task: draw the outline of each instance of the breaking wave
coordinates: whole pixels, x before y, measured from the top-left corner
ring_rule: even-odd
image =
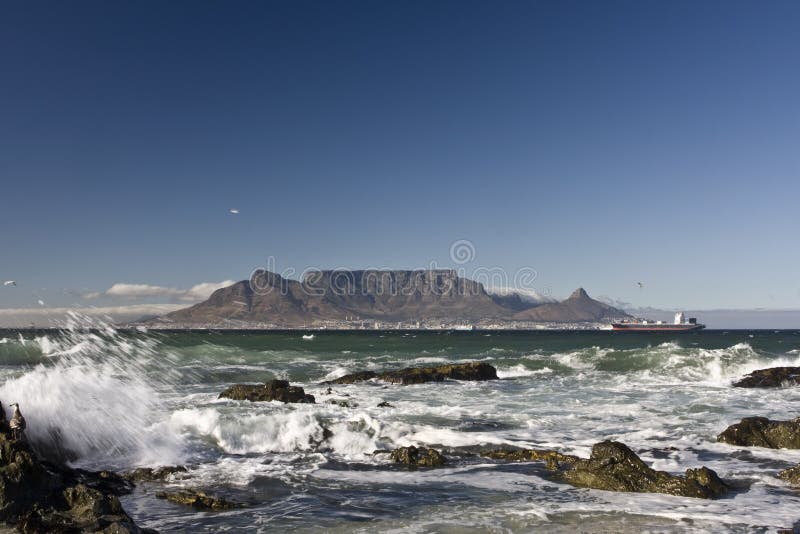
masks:
[[[107,325],[99,325],[93,320],[91,326],[102,330],[87,332],[81,318],[74,317],[58,338],[40,337],[18,343],[18,347],[35,350],[26,363],[35,363],[25,372],[7,379],[0,387],[0,400],[6,405],[18,401],[27,422],[26,436],[40,455],[53,459],[68,460],[75,464],[118,468],[145,463],[164,463],[180,461],[182,457],[181,437],[157,432],[158,424],[170,415],[163,398],[173,371],[167,366],[168,360],[156,353],[157,342],[152,339],[123,337]],[[47,356],[42,361],[36,356]]]

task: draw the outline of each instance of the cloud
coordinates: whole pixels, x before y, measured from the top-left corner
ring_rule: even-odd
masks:
[[[596,297],[596,301],[597,300],[613,307],[627,311],[635,309],[635,307],[632,303],[624,301],[620,299],[616,299],[606,295],[601,295]]]
[[[105,291],[87,293],[82,296],[87,299],[96,299],[102,297],[110,297],[134,299],[158,297],[167,298],[173,301],[188,302],[186,303],[196,302],[207,299],[215,290],[235,284],[231,279],[220,282],[204,282],[193,286],[187,289],[182,289],[146,284],[116,283]]]
[[[492,286],[484,288],[490,295],[505,296],[510,296],[517,295],[524,302],[532,304],[539,304],[553,302],[557,302],[557,300],[551,296],[542,294],[530,288],[517,288],[501,286]]]

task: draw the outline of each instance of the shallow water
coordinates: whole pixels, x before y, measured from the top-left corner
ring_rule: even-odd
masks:
[[[165,531],[275,530],[393,532],[513,532],[543,530],[558,532],[770,531],[793,526],[800,518],[800,495],[774,476],[780,469],[800,463],[800,451],[741,448],[716,443],[715,435],[744,416],[794,417],[800,389],[750,390],[729,387],[731,380],[760,367],[800,364],[800,331],[709,331],[687,334],[623,334],[607,332],[359,332],[317,332],[311,340],[299,333],[120,333],[101,323],[89,334],[79,319],[59,334],[25,335],[0,331],[0,398],[5,406],[18,400],[28,422],[28,437],[44,453],[58,455],[81,467],[123,469],[143,465],[186,464],[191,470],[170,485],[202,488],[247,504],[246,508],[220,513],[198,512],[154,498],[155,486],[141,486],[122,503],[139,524]],[[704,464],[741,488],[716,502],[662,495],[615,493],[574,488],[548,480],[542,464],[503,465],[470,454],[489,446],[547,447],[587,457],[593,443],[610,438],[626,443],[653,467],[675,473]],[[400,386],[369,383],[334,387],[330,396],[319,382],[353,371],[474,360],[487,361],[496,367],[501,380]],[[260,382],[273,377],[286,378],[317,397],[317,405],[290,405],[217,400],[218,393],[234,382]],[[444,469],[410,471],[389,465],[385,456],[372,452],[412,444],[441,448],[454,460]],[[328,400],[347,400],[351,407],[328,404]],[[322,440],[325,427],[333,432],[331,440]],[[377,408],[381,400],[395,407]]]

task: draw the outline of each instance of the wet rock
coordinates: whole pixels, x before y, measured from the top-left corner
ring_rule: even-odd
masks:
[[[333,380],[323,382],[322,384],[350,384],[358,382],[367,381],[378,377],[378,373],[371,371],[363,371],[355,373],[348,374]]]
[[[800,385],[800,367],[776,367],[764,369],[756,370],[738,381],[732,384],[736,387],[754,388],[769,387],[783,387]]]
[[[523,449],[499,449],[481,452],[481,456],[499,460],[519,462],[542,461],[546,462],[547,468],[555,471],[564,465],[572,465],[580,459],[577,456],[565,455],[553,450]]]
[[[78,527],[84,530],[96,531],[115,523],[124,523],[127,517],[123,510],[118,498],[113,495],[105,495],[99,491],[82,484],[64,489],[63,496],[69,507],[69,513]]]
[[[284,380],[272,380],[262,385],[239,384],[234,385],[222,392],[218,398],[227,398],[235,400],[262,401],[270,401],[277,400],[286,403],[315,403],[314,395],[306,394],[302,387],[296,386],[290,386],[289,382]]]
[[[51,472],[59,472],[66,485],[71,486],[82,484],[99,491],[104,494],[109,494],[118,496],[128,494],[132,492],[134,488],[134,483],[122,475],[109,471],[101,471],[97,472],[85,470],[53,466],[47,466]]]
[[[386,401],[385,401],[378,403],[377,407],[382,408],[394,408],[394,405],[393,405]]]
[[[359,406],[355,402],[344,399],[330,399],[326,401],[326,404],[336,405],[345,408],[353,408]]]
[[[799,465],[780,471],[776,476],[794,486],[800,486],[800,465]]]
[[[198,509],[211,510],[224,510],[231,509],[243,506],[242,504],[232,502],[220,497],[215,497],[207,494],[203,491],[190,489],[171,492],[160,492],[156,494],[156,498],[165,499],[174,503],[193,507]]]
[[[325,450],[329,450],[329,441],[334,435],[332,431],[328,428],[323,426],[322,428],[322,432],[320,437],[313,435],[309,437],[308,442],[312,447],[312,448],[320,451]]]
[[[490,380],[498,378],[495,367],[483,362],[470,362],[461,364],[454,364],[431,367],[416,367],[378,373],[371,371],[365,371],[351,374],[323,383],[324,384],[350,384],[373,379],[377,379],[391,383],[405,385],[432,382],[440,382],[446,379],[463,380]]]
[[[662,493],[695,498],[714,498],[725,494],[729,487],[709,468],[688,469],[683,476],[677,476],[661,471],[656,471],[648,466],[624,444],[611,441],[605,441],[594,445],[589,459],[579,459],[560,474],[563,480],[575,486],[614,491]]]
[[[704,467],[697,469],[688,469],[683,476],[674,475],[661,471],[656,471],[648,466],[624,444],[611,441],[604,441],[593,446],[590,458],[585,459],[551,450],[523,449],[512,450],[502,449],[481,452],[481,456],[506,461],[545,461],[548,469],[555,472],[552,478],[580,487],[614,491],[662,493],[689,497],[708,498],[718,497],[728,492],[728,486],[711,470]]]
[[[750,417],[742,419],[739,423],[730,426],[717,437],[716,441],[741,446],[757,446],[771,448],[788,448],[795,449],[800,448],[800,418],[786,421],[776,421],[761,417]]]
[[[401,447],[390,452],[390,457],[393,462],[412,467],[437,467],[445,464],[445,459],[441,453],[435,449],[425,448],[418,448],[413,445],[408,447]]]
[[[149,531],[140,529],[124,511],[116,495],[130,490],[128,484],[117,475],[108,471],[95,472],[73,469],[65,465],[48,464],[39,459],[25,440],[15,439],[8,429],[0,429],[0,520],[24,533],[34,533],[96,531],[138,534]]]
[[[60,476],[50,473],[35,456],[27,443],[22,441],[11,439],[10,434],[0,434],[0,519],[7,521],[11,520],[44,501],[63,484]]]
[[[122,475],[124,479],[136,484],[144,482],[148,482],[163,481],[172,475],[178,473],[183,473],[188,470],[182,466],[161,466],[163,467],[151,468],[147,467],[143,468],[138,468],[127,472]]]

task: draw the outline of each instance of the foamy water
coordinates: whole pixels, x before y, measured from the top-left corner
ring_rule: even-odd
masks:
[[[739,418],[756,415],[782,419],[794,417],[800,389],[750,390],[730,387],[731,381],[755,369],[778,365],[800,365],[800,335],[796,332],[701,333],[682,336],[622,336],[610,333],[416,333],[316,333],[311,340],[299,334],[122,334],[99,322],[90,333],[78,317],[59,335],[20,336],[6,331],[0,337],[0,401],[19,402],[28,422],[28,436],[42,454],[64,458],[81,467],[124,469],[136,466],[185,464],[190,471],[170,482],[177,486],[200,487],[249,504],[246,508],[219,514],[201,514],[153,499],[152,492],[140,488],[123,503],[140,524],[166,531],[238,529],[332,531],[576,531],[753,531],[792,527],[800,518],[800,496],[775,477],[780,469],[800,463],[800,451],[734,447],[715,442],[716,435]],[[577,489],[551,481],[541,464],[497,464],[471,454],[483,448],[502,446],[546,447],[584,456],[603,438],[624,441],[654,468],[676,473],[705,464],[739,487],[730,497],[714,501]],[[318,383],[353,371],[483,360],[495,366],[501,380],[401,386],[372,382],[329,388]],[[221,390],[235,382],[259,382],[274,377],[287,378],[316,397],[317,405],[236,402],[217,398]],[[445,469],[410,471],[390,466],[386,455],[372,453],[410,444],[440,447],[452,460]],[[377,408],[385,400],[393,407]]]

